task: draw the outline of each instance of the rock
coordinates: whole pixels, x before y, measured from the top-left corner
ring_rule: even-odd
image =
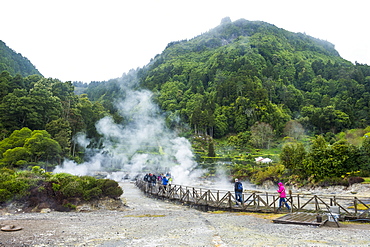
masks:
[[[77,206],[76,209],[77,212],[89,212],[93,210],[91,208],[90,205],[80,205],[82,206]]]
[[[51,211],[51,209],[49,208],[44,208],[42,209],[41,209],[40,213],[50,213]]]

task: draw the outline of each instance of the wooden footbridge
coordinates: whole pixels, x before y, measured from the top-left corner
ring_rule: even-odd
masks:
[[[236,202],[234,191],[229,191],[199,188],[172,184],[165,186],[156,184],[154,185],[141,180],[136,180],[136,186],[148,196],[179,202],[205,211],[215,211],[220,210],[248,212],[277,213],[301,213],[303,212],[315,215],[320,214],[324,215],[324,220],[328,219],[328,215],[332,212],[331,208],[337,208],[339,217],[346,219],[359,219],[370,220],[370,209],[368,205],[370,204],[370,198],[363,198],[348,196],[323,195],[297,194],[289,193],[287,200],[291,207],[291,211],[285,208],[279,209],[279,197],[277,193],[273,193],[254,191],[244,191],[242,197],[244,202]]]

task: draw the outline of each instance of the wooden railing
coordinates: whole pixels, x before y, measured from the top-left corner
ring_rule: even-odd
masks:
[[[259,192],[254,191],[250,192],[246,191],[242,193],[243,203],[236,202],[235,193],[231,191],[216,190],[200,188],[171,184],[166,186],[155,184],[150,184],[142,180],[136,180],[136,186],[149,196],[168,199],[195,206],[203,207],[207,210],[228,210],[237,211],[268,212],[273,213],[282,212],[278,209],[279,203],[279,197],[277,193]],[[370,198],[361,198],[349,196],[338,196],[298,194],[289,193],[287,200],[291,208],[291,212],[303,211],[307,212],[326,212],[334,206],[339,208],[342,215],[357,217],[369,211]],[[287,209],[283,209],[287,213]]]

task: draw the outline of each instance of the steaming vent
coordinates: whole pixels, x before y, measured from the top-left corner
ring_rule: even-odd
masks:
[[[74,137],[79,146],[85,149],[85,153],[89,154],[85,163],[78,164],[73,161],[67,160],[60,166],[57,166],[53,173],[59,173],[63,172],[78,175],[90,175],[100,177],[105,177],[119,181],[127,179],[132,179],[148,172],[157,173],[171,173],[175,182],[179,184],[190,184],[193,179],[200,176],[193,171],[196,165],[189,141],[182,137],[178,137],[175,132],[166,127],[164,117],[158,106],[152,100],[152,92],[145,90],[135,90],[137,84],[136,71],[130,71],[128,75],[124,74],[119,80],[119,83],[126,96],[115,102],[115,105],[119,111],[119,113],[125,121],[119,124],[115,123],[111,117],[105,117],[99,120],[96,124],[97,131],[102,137],[103,149],[99,150],[89,149],[90,140],[82,133]]]

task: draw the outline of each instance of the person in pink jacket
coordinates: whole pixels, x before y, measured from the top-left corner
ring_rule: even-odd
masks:
[[[286,200],[286,193],[285,188],[283,184],[284,183],[279,182],[278,184],[279,188],[277,191],[280,195],[279,206],[278,210],[280,210],[282,206],[283,203],[285,203],[285,207],[286,206],[288,210],[290,210],[290,206],[288,204]]]

